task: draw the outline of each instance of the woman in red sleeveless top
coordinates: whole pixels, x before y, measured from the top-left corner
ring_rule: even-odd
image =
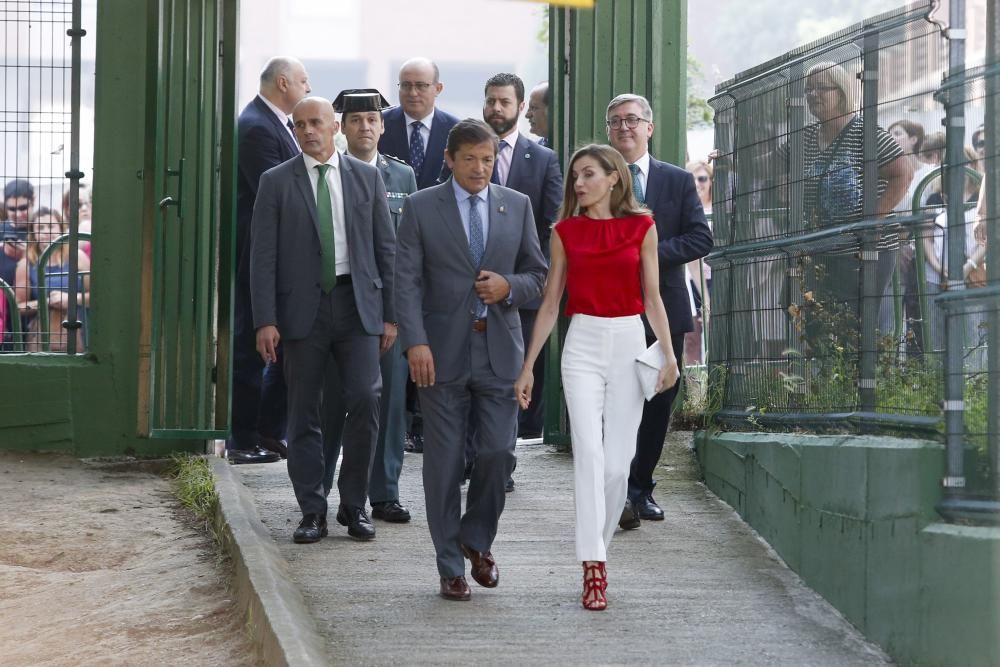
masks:
[[[627,164],[611,146],[591,144],[578,150],[570,161],[562,211],[551,238],[551,260],[544,293],[520,376],[515,385],[515,394],[522,408],[529,405],[533,383],[532,366],[556,321],[563,292],[567,291],[566,315],[571,319],[561,358],[563,387],[570,419],[574,464],[576,524],[576,553],[584,569],[582,605],[589,610],[604,610],[607,604],[606,554],[627,495],[627,481],[642,413],[643,395],[635,370],[635,358],[646,349],[641,313],[645,313],[667,357],[658,377],[657,391],[664,391],[678,380],[678,368],[672,352],[668,322],[658,286],[657,232],[649,211],[636,203]]]

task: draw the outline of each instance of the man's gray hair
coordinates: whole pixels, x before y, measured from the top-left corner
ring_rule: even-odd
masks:
[[[641,110],[642,118],[651,122],[653,118],[651,106],[647,99],[640,95],[627,93],[619,95],[612,99],[608,105],[606,112],[606,118],[609,117],[613,109],[626,103],[633,102],[638,104]]]
[[[281,56],[277,56],[268,60],[260,74],[260,85],[275,83],[279,76],[288,76],[293,66],[301,64],[299,60],[291,57]]]

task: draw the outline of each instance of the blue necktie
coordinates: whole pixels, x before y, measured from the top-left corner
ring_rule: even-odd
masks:
[[[475,269],[478,273],[485,251],[485,242],[484,238],[483,225],[478,206],[479,200],[479,196],[473,196],[468,199],[469,203],[469,242],[470,258]],[[485,305],[480,299],[477,316],[482,317],[486,310]]]
[[[645,203],[645,193],[644,193],[640,177],[640,168],[635,164],[628,165],[629,169],[632,174],[632,184],[634,195],[638,203],[643,204]]]
[[[423,138],[421,133],[422,123],[414,120],[411,124],[412,131],[409,144],[410,158],[410,166],[413,168],[418,181],[420,177],[425,158],[425,150]]]
[[[294,132],[294,124],[292,120],[288,119],[286,122],[286,124],[289,129],[290,130]]]

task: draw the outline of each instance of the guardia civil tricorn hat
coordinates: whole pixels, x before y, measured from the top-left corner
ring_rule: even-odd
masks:
[[[333,102],[334,110],[338,113],[365,112],[373,111],[379,112],[390,105],[377,89],[348,89],[340,92]]]

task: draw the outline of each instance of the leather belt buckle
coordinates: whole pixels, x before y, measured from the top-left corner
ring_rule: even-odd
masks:
[[[487,321],[484,317],[483,319],[476,319],[472,321],[472,329],[474,332],[481,333],[486,331],[487,325]]]

